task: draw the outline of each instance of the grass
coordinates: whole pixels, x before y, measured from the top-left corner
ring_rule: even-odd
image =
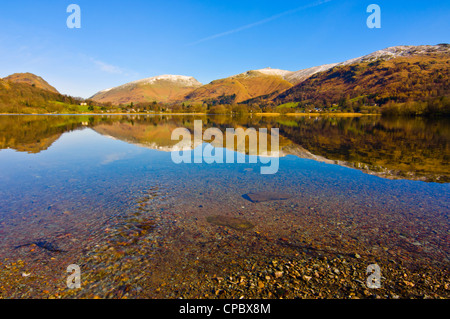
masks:
[[[63,113],[74,113],[72,112],[79,113],[86,113],[90,112],[88,108],[90,107],[86,105],[83,105],[69,104],[65,103],[56,101],[52,101],[53,104],[55,105],[63,108]]]
[[[277,109],[290,108],[295,108],[300,104],[297,102],[291,102],[283,104],[282,104],[276,107]]]

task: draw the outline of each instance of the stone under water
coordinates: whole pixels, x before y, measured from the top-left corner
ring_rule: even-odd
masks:
[[[230,217],[226,216],[210,216],[205,219],[209,222],[209,223],[220,226],[224,226],[237,230],[248,230],[253,228],[254,226],[253,224],[246,220],[241,218]]]
[[[254,203],[271,201],[282,200],[286,200],[292,197],[292,195],[284,193],[263,192],[260,192],[256,193],[252,193],[244,194],[242,197]]]

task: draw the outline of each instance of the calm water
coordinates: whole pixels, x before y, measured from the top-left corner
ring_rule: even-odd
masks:
[[[156,251],[147,251],[154,262],[171,275],[183,267],[188,269],[201,259],[211,268],[218,266],[229,254],[246,258],[258,247],[258,256],[294,255],[299,247],[324,254],[357,254],[396,260],[413,265],[423,264],[448,268],[450,257],[449,197],[450,167],[450,122],[446,120],[360,118],[252,117],[234,118],[223,116],[0,116],[0,258],[20,259],[32,264],[37,269],[55,258],[59,265],[76,263],[92,250],[107,243],[110,234],[123,229],[133,216],[148,216],[156,226],[152,239]],[[260,164],[173,164],[170,152],[177,142],[171,140],[171,131],[180,126],[193,131],[193,119],[203,119],[204,128],[216,127],[224,131],[228,127],[280,128],[280,157],[278,174],[260,175]],[[291,196],[286,200],[252,203],[242,196],[252,192],[276,192]],[[254,227],[245,231],[211,223],[211,215],[244,220]],[[50,256],[45,249],[30,249],[26,244],[47,241],[65,253]],[[212,242],[226,240],[230,245],[217,251],[208,246]],[[279,247],[280,240],[291,245]]]

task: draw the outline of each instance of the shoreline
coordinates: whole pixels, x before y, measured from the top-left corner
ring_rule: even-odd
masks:
[[[113,115],[175,115],[180,116],[195,115],[208,116],[227,115],[229,116],[231,114],[219,114],[197,113],[55,113],[0,113],[0,116],[6,116],[10,115],[19,116],[17,115],[25,116],[29,115],[50,116],[75,116],[92,115],[96,116]],[[375,114],[371,113],[367,114],[357,113],[341,113],[338,112],[334,113],[288,113],[284,114],[278,113],[249,113],[246,115],[269,116],[295,116],[326,116],[349,117],[372,116],[381,116],[381,114]]]

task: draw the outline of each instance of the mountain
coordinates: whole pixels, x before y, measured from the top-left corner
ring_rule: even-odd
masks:
[[[293,86],[286,78],[294,72],[276,69],[266,68],[267,69],[254,70],[222,79],[217,80],[198,88],[187,94],[184,98],[185,101],[198,102],[210,102],[213,104],[228,104],[237,103],[259,96],[276,92],[280,93]]]
[[[364,106],[382,106],[387,104],[400,103],[413,103],[415,108],[427,107],[419,103],[447,103],[450,96],[450,45],[443,44],[434,46],[400,46],[384,49],[359,58],[349,60],[335,65],[327,70],[315,74],[289,89],[277,95],[261,97],[247,102],[254,103],[261,103],[268,102],[277,105],[292,102],[298,102],[300,107],[309,108],[315,107],[328,108],[338,106],[348,110],[357,110]],[[406,104],[399,107],[408,107]]]
[[[178,107],[183,102],[193,105],[205,103],[212,105],[252,104],[263,108],[283,105],[284,109],[290,108],[294,111],[308,111],[314,109],[365,112],[380,112],[391,114],[450,114],[450,45],[445,44],[430,46],[396,46],[377,51],[364,56],[337,63],[321,65],[293,72],[285,70],[268,68],[249,71],[203,85],[193,77],[177,75],[162,75],[132,82],[96,93],[91,99],[99,103],[110,103],[115,105],[145,102],[157,102],[173,104]],[[52,86],[39,76],[29,73],[17,73],[0,80],[0,113],[86,112],[88,107],[79,104],[84,100],[62,95]]]
[[[336,63],[334,64],[328,64],[309,68],[290,73],[290,74],[285,77],[286,80],[294,84],[298,84],[304,81],[313,75],[317,73],[326,71],[332,68],[337,65]]]
[[[427,55],[431,53],[449,53],[450,44],[440,44],[436,45],[430,45],[408,46],[395,46],[380,50],[374,52],[364,56],[348,60],[344,62],[338,63],[335,65],[340,66],[358,63],[373,62],[380,59],[384,60],[388,60],[401,57],[407,57],[414,56]]]
[[[28,114],[33,113],[75,113],[84,111],[84,109],[80,109],[80,104],[83,100],[79,98],[75,98],[61,94],[40,77],[30,73],[15,74],[0,80],[0,113],[24,113]]]
[[[295,82],[291,83],[286,78],[294,72],[276,69],[267,68],[265,69],[250,71],[223,79],[217,80],[205,85],[203,85],[192,77],[173,75],[162,75],[125,84],[114,88],[101,91],[90,98],[97,102],[117,104],[123,104],[145,102],[153,102],[153,101],[166,103],[179,102],[195,102],[214,101],[226,104],[237,103],[261,95],[276,92],[280,93],[285,90],[293,86]]]
[[[132,82],[113,88],[101,91],[89,98],[97,102],[104,103],[109,102],[113,104],[121,104],[145,102],[154,102],[152,101],[168,103],[180,100],[189,92],[196,88],[201,86],[202,84],[192,77],[177,75],[162,75],[160,76],[152,77]]]
[[[136,81],[114,88],[102,91],[92,97],[93,101],[117,104],[128,104],[132,102],[160,102],[167,103],[180,102],[206,103],[213,105],[242,103],[246,104],[279,105],[294,102],[298,104],[298,108],[308,109],[317,108],[326,109],[339,107],[341,110],[360,111],[362,107],[377,107],[391,102],[396,103],[435,101],[440,98],[449,96],[449,45],[443,44],[432,46],[396,46],[377,51],[364,56],[337,63],[321,65],[293,72],[284,70],[268,68],[249,71],[203,85],[191,77],[167,75]],[[414,108],[424,108],[417,104]],[[442,101],[436,102],[441,105]]]
[[[15,83],[22,83],[30,85],[37,88],[49,91],[55,93],[59,93],[57,89],[56,89],[47,82],[41,77],[33,74],[31,73],[16,73],[2,79],[5,81],[9,81]]]

